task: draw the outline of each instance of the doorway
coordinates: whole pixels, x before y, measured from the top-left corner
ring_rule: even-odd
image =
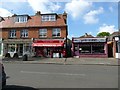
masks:
[[[19,56],[21,56],[23,55],[23,44],[18,44],[17,47],[18,45],[18,51],[17,49]]]

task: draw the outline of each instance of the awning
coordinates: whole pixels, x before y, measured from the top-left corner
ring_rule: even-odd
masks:
[[[43,47],[61,47],[65,44],[63,42],[61,43],[33,43],[32,45],[33,47],[37,46],[41,47],[45,46]]]

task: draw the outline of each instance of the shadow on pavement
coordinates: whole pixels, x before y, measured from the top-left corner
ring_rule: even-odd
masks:
[[[39,90],[37,89],[36,89],[32,87],[24,86],[12,85],[7,85],[1,90]]]

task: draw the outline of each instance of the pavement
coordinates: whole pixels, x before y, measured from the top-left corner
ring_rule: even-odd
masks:
[[[17,59],[13,58],[15,59],[11,58],[3,58],[2,61],[4,63],[21,63],[21,64],[25,63],[26,65],[26,63],[31,64],[53,64],[68,65],[104,65],[119,66],[120,65],[119,60],[120,62],[120,59],[110,58],[71,58],[73,57],[69,58],[46,58],[36,57],[35,57],[28,58],[28,61],[23,61],[22,58]]]

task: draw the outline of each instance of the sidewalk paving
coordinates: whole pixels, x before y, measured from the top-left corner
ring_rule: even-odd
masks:
[[[10,58],[12,59],[6,58],[5,58],[1,61],[4,63],[24,63],[27,64],[25,63],[32,64],[58,64],[65,65],[63,64],[68,65],[109,65],[116,66],[120,65],[119,62],[120,60],[113,58],[45,58],[35,57],[31,57],[33,58],[28,58],[28,61],[22,61],[22,59],[14,59]]]

